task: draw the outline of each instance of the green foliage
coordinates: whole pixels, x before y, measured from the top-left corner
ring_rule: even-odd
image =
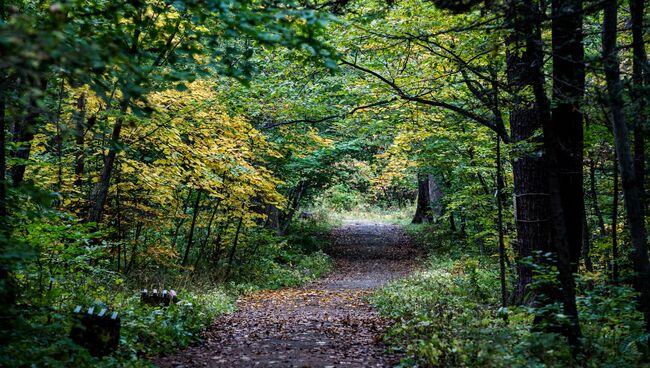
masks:
[[[222,289],[200,290],[195,291],[179,290],[180,301],[166,308],[152,307],[141,304],[137,294],[124,299],[118,306],[122,313],[123,335],[119,355],[133,360],[143,354],[150,356],[188,346],[190,343],[198,341],[199,333],[207,327],[217,316],[234,310],[234,295]]]
[[[298,255],[278,254],[281,259],[280,264],[270,262],[266,264],[264,270],[265,274],[262,280],[259,281],[259,287],[272,289],[295,286],[312,281],[318,278],[332,269],[331,258],[322,252],[318,251],[308,255]]]
[[[277,247],[269,248],[267,253],[261,254],[254,260],[250,261],[241,277],[232,285],[239,289],[238,283],[245,285],[243,289],[274,289],[284,287],[296,286],[316,279],[325,273],[330,271],[332,267],[331,258],[321,251],[316,251],[312,253],[306,254],[296,249],[286,248],[286,243],[279,243]]]
[[[642,316],[635,310],[635,295],[629,288],[609,286],[598,280],[598,287],[584,289],[578,300],[584,338],[582,355],[574,362],[564,338],[558,334],[535,332],[530,327],[535,314],[540,312],[532,308],[510,307],[504,311],[499,305],[498,266],[488,259],[467,258],[454,260],[442,255],[433,256],[426,270],[391,285],[373,295],[372,301],[383,314],[397,321],[386,336],[393,348],[408,354],[401,366],[442,367],[545,367],[566,366],[603,367],[644,366],[646,347],[642,342],[644,337]]]
[[[72,290],[66,295],[70,300],[59,305],[50,305],[35,306],[18,314],[8,343],[0,349],[0,357],[5,367],[38,366],[73,366],[77,367],[104,366],[149,366],[148,362],[141,358],[184,347],[197,340],[200,332],[212,322],[216,316],[234,309],[234,294],[218,290],[179,290],[180,299],[178,303],[165,308],[145,306],[141,304],[138,291],[107,290],[93,302],[83,306],[109,307],[119,312],[122,326],[120,344],[118,351],[102,359],[92,357],[87,351],[70,340],[69,332],[74,322],[72,311],[77,303],[73,300],[78,294],[78,290]]]
[[[288,245],[292,248],[297,249],[308,254],[317,251],[325,251],[329,245],[329,239],[330,233],[338,223],[334,220],[330,218],[325,209],[319,207],[319,211],[311,213],[312,219],[301,219],[292,226],[287,236]]]
[[[331,269],[330,257],[295,239],[290,246],[280,238],[261,231],[246,238],[241,246],[245,250],[257,245],[258,257],[246,260],[231,284],[216,289],[210,274],[201,277],[176,269],[162,269],[153,266],[143,267],[127,275],[111,270],[112,259],[111,252],[117,244],[101,239],[107,234],[95,230],[93,224],[80,223],[65,213],[41,207],[40,211],[29,203],[25,203],[23,209],[31,215],[24,217],[25,241],[35,245],[35,262],[21,262],[15,272],[15,278],[22,291],[15,311],[11,334],[0,349],[0,357],[6,367],[31,365],[42,366],[137,366],[148,365],[144,358],[185,347],[198,339],[199,333],[219,315],[233,310],[235,297],[241,292],[255,289],[293,286],[313,280]],[[69,339],[69,333],[73,322],[72,311],[76,305],[93,306],[117,311],[122,321],[120,346],[118,351],[102,360],[93,357]],[[152,288],[156,285],[174,287],[181,297],[178,303],[166,308],[153,308],[140,303],[139,292],[143,287]],[[327,228],[311,225],[314,230],[327,231]]]
[[[322,202],[324,206],[340,212],[345,211],[350,211],[358,206],[363,202],[363,198],[358,191],[354,191],[345,184],[337,184],[323,193]]]

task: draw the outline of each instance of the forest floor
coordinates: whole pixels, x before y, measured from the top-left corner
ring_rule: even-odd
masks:
[[[258,292],[247,296],[237,302],[237,312],[221,316],[204,334],[201,343],[173,355],[159,357],[153,362],[162,367],[345,367],[389,367],[398,363],[400,357],[387,351],[381,339],[390,321],[379,316],[364,299],[368,294],[392,280],[404,277],[415,268],[417,252],[400,225],[359,220],[345,222],[332,232],[329,253],[334,259],[334,270],[326,277],[301,287]]]

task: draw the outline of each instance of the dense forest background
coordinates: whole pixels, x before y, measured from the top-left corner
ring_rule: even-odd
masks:
[[[319,277],[330,269],[326,233],[343,217],[372,217],[403,223],[431,257],[422,273],[378,292],[372,300],[382,312],[398,321],[387,338],[405,357],[405,366],[644,366],[650,359],[650,268],[647,243],[647,152],[650,70],[647,53],[649,18],[645,0],[355,1],[216,0],[212,1],[123,0],[0,1],[0,285],[2,292],[0,366],[146,366],[149,357],[190,344],[215,316],[232,310],[237,295],[259,289],[297,285]],[[70,339],[71,312],[77,304],[120,311],[123,330],[119,350],[103,358],[94,357]],[[144,288],[175,289],[184,301],[163,312],[140,304],[138,291]]]

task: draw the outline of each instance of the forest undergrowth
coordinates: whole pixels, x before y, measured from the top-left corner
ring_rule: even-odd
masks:
[[[604,274],[588,273],[579,275],[577,300],[581,316],[581,326],[584,334],[580,353],[574,360],[565,339],[561,334],[541,331],[531,327],[533,319],[541,311],[533,305],[500,307],[498,258],[489,254],[475,254],[464,239],[434,225],[408,225],[407,230],[430,255],[422,270],[375,293],[371,298],[372,304],[378,308],[384,316],[392,318],[395,322],[386,337],[393,349],[406,355],[401,366],[442,367],[647,367],[648,351],[644,342],[647,337],[643,328],[643,317],[636,309],[636,295],[629,286],[611,284]],[[561,306],[544,306],[561,316]],[[542,269],[538,269],[539,274],[549,274]]]
[[[90,248],[75,257],[68,255],[53,255],[47,264],[43,265],[51,276],[50,281],[31,277],[43,275],[20,273],[20,278],[31,294],[25,293],[24,297],[29,303],[17,317],[12,334],[0,349],[0,359],[3,367],[21,367],[25,366],[52,367],[66,366],[77,367],[151,367],[150,358],[161,353],[173,352],[199,340],[201,332],[211,325],[219,314],[234,312],[237,297],[261,290],[294,286],[315,280],[331,269],[331,259],[322,251],[328,240],[322,236],[330,231],[329,225],[312,221],[300,221],[295,230],[282,239],[267,234],[269,246],[256,259],[246,262],[232,278],[223,280],[177,268],[159,268],[140,270],[126,276],[102,268],[100,247]],[[117,351],[102,358],[94,357],[84,348],[74,343],[69,334],[76,320],[72,312],[76,305],[84,306],[82,312],[88,307],[118,311],[121,322],[120,342]],[[142,288],[173,289],[178,293],[178,302],[167,307],[146,305],[139,299]]]

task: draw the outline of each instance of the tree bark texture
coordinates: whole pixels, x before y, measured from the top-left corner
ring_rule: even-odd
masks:
[[[534,251],[548,247],[550,242],[549,225],[549,198],[545,163],[540,151],[541,140],[535,135],[541,128],[537,104],[533,98],[525,96],[525,90],[529,89],[535,84],[536,68],[540,67],[542,62],[540,50],[541,36],[539,29],[539,8],[531,1],[510,0],[508,4],[506,21],[512,32],[506,40],[508,47],[506,58],[508,83],[514,99],[510,113],[511,140],[513,144],[528,143],[533,149],[517,151],[512,159],[517,239],[515,248],[517,259],[517,281],[510,301],[515,304],[529,304],[534,298],[529,289],[533,279],[533,273],[530,263]]]
[[[433,223],[433,215],[432,211],[431,202],[429,180],[429,175],[420,172],[417,176],[418,185],[418,189],[415,214],[412,220],[412,224]]]

